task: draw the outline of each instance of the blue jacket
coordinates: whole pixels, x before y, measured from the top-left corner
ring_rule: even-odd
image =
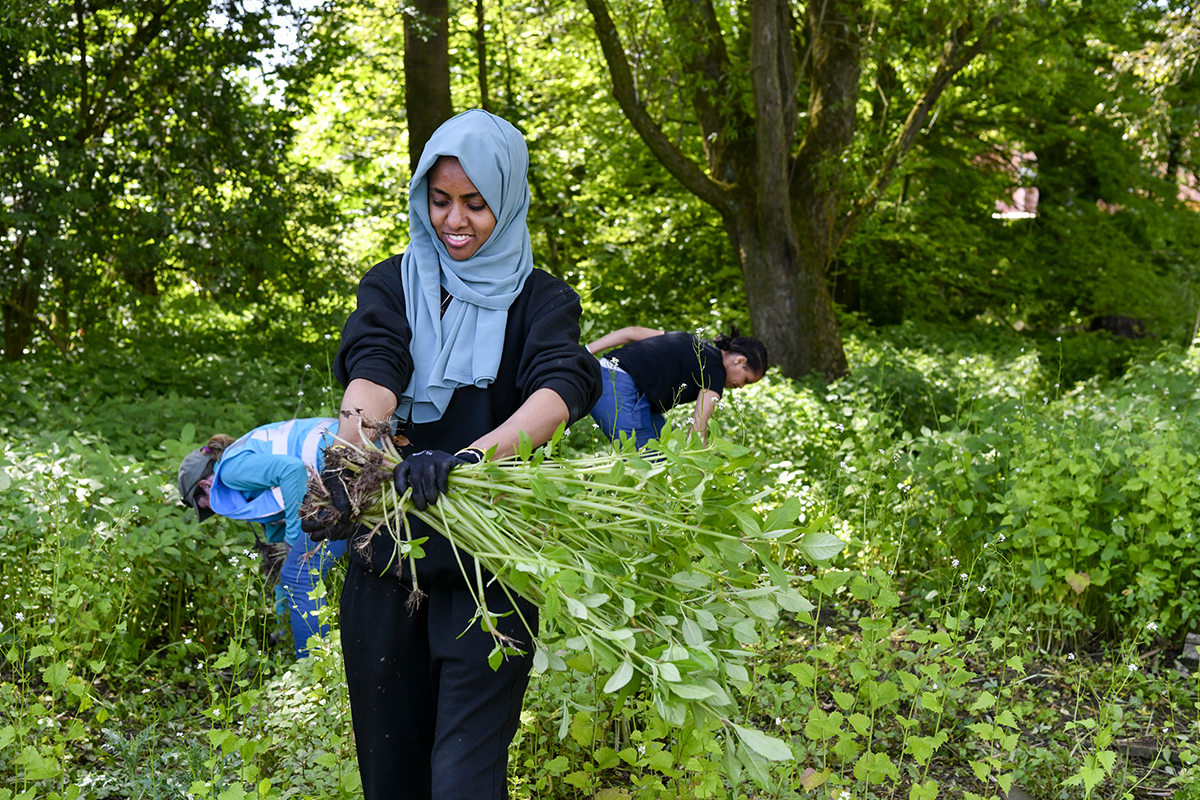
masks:
[[[285,540],[290,547],[301,535],[299,509],[307,489],[308,470],[319,473],[324,466],[324,449],[333,442],[338,426],[337,418],[310,418],[263,425],[244,435],[226,449],[215,466],[209,498],[212,511],[225,517],[263,523],[271,541]]]

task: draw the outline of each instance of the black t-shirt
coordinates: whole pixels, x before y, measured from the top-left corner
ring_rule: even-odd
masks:
[[[719,395],[723,393],[726,377],[721,351],[713,345],[688,332],[672,331],[624,346],[608,354],[608,358],[614,361],[631,376],[650,403],[653,412],[662,413],[678,404],[695,401],[701,389],[710,389]]]
[[[410,422],[403,432],[411,443],[400,452],[405,456],[428,448],[454,453],[504,422],[538,389],[551,388],[565,401],[572,423],[586,415],[599,399],[602,387],[599,367],[594,357],[578,343],[581,306],[577,294],[562,281],[536,268],[509,309],[501,358],[496,379],[487,387],[464,386],[456,389],[442,417],[438,421],[416,424]],[[343,387],[359,377],[389,388],[399,399],[412,374],[411,333],[406,316],[400,269],[401,256],[395,256],[373,267],[359,283],[357,307],[346,322],[335,364],[335,375]],[[463,582],[451,544],[416,518],[410,518],[414,538],[429,536],[424,557],[416,561],[419,580],[430,585]],[[388,569],[407,574],[408,565],[396,563],[391,536],[384,532],[374,537],[368,554],[351,547],[351,557],[378,573]],[[469,556],[462,555],[464,565],[473,573]]]

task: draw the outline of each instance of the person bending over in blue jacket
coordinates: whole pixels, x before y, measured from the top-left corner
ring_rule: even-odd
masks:
[[[605,435],[615,441],[624,432],[640,448],[653,438],[658,438],[665,423],[664,413],[678,404],[695,401],[691,428],[705,437],[709,419],[724,389],[734,389],[760,381],[768,367],[766,347],[753,337],[721,335],[711,343],[684,331],[666,331],[636,326],[619,329],[592,342],[587,347],[593,355],[612,348],[619,348],[600,360],[603,376],[603,394],[591,413]]]
[[[339,425],[336,418],[312,418],[261,425],[235,441],[221,433],[212,437],[207,445],[186,455],[178,472],[178,488],[185,503],[195,509],[200,522],[214,514],[262,524],[268,542],[285,542],[289,550],[281,568],[277,596],[289,609],[296,659],[308,656],[307,641],[313,634],[326,635],[329,627],[318,622],[318,612],[325,600],[310,598],[310,593],[348,548],[345,541],[317,543],[301,530],[300,507],[307,490],[309,469],[319,474],[324,465],[324,449],[333,442]]]

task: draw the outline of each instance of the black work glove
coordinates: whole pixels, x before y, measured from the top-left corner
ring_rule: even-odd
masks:
[[[395,467],[393,474],[395,487],[401,496],[410,488],[412,489],[412,500],[417,510],[424,511],[428,505],[435,504],[438,496],[449,492],[449,476],[452,469],[463,464],[474,464],[482,461],[484,453],[477,449],[464,449],[453,455],[442,450],[427,450],[411,455]]]
[[[326,469],[321,474],[321,480],[329,495],[331,506],[323,509],[320,515],[314,518],[302,521],[301,527],[313,541],[339,541],[349,538],[357,526],[356,522],[351,522],[352,508],[341,469]]]

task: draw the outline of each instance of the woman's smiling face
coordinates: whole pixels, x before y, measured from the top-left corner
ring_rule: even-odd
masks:
[[[442,156],[430,171],[428,181],[428,213],[433,229],[453,260],[462,261],[474,255],[490,237],[496,225],[496,218],[481,194],[465,173],[456,157]]]

